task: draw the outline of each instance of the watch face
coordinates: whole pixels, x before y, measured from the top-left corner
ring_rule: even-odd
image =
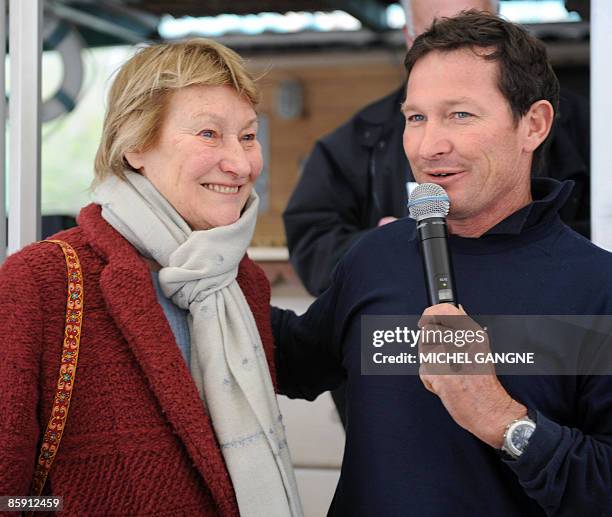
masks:
[[[534,426],[527,423],[522,423],[516,427],[512,433],[511,438],[511,442],[513,447],[522,452],[526,447],[530,438],[534,431]]]

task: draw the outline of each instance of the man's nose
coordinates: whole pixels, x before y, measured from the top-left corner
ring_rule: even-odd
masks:
[[[429,160],[438,158],[451,152],[452,148],[451,139],[447,129],[446,129],[439,123],[430,121],[424,127],[419,149],[419,156],[423,159]]]

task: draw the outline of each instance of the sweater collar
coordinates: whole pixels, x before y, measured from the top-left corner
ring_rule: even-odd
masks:
[[[573,180],[561,182],[550,178],[534,178],[531,184],[531,189],[533,201],[524,207],[518,210],[487,231],[483,236],[494,235],[519,235],[524,231],[545,222],[551,222],[568,199],[574,184]]]
[[[495,253],[529,243],[545,237],[558,230],[563,224],[560,219],[559,211],[569,196],[573,187],[573,181],[560,182],[549,178],[538,178],[532,180],[532,193],[533,201],[524,207],[518,210],[477,238],[469,238],[450,234],[449,239],[452,251],[467,254],[482,254]]]

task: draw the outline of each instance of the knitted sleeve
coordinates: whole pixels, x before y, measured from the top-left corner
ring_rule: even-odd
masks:
[[[612,378],[608,375],[580,377],[580,395],[576,404],[581,420],[580,429],[561,425],[551,420],[540,412],[536,412],[536,429],[524,454],[517,460],[504,461],[516,474],[520,483],[528,495],[540,504],[548,516],[611,516],[612,502]]]
[[[35,465],[40,428],[37,413],[37,407],[39,399],[39,377],[43,320],[41,308],[40,291],[28,266],[20,253],[8,258],[0,270],[0,495],[28,495]]]
[[[337,282],[321,296],[314,301],[305,314],[298,316],[292,311],[272,307],[270,316],[275,347],[275,357],[278,387],[278,392],[290,398],[313,400],[325,391],[337,388],[345,379],[345,372],[342,362],[341,339],[336,333],[343,328],[343,319],[336,311],[336,302],[341,282]],[[343,264],[341,262],[335,273],[335,277],[340,276]]]

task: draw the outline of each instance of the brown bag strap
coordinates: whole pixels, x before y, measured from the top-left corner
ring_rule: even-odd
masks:
[[[65,324],[61,361],[59,371],[59,376],[50,417],[43,438],[32,484],[32,494],[37,496],[41,494],[49,472],[57,453],[66,423],[73,389],[75,381],[81,332],[84,303],[83,275],[76,251],[66,242],[59,240],[47,240],[41,242],[51,242],[60,246],[66,259],[68,285]]]

